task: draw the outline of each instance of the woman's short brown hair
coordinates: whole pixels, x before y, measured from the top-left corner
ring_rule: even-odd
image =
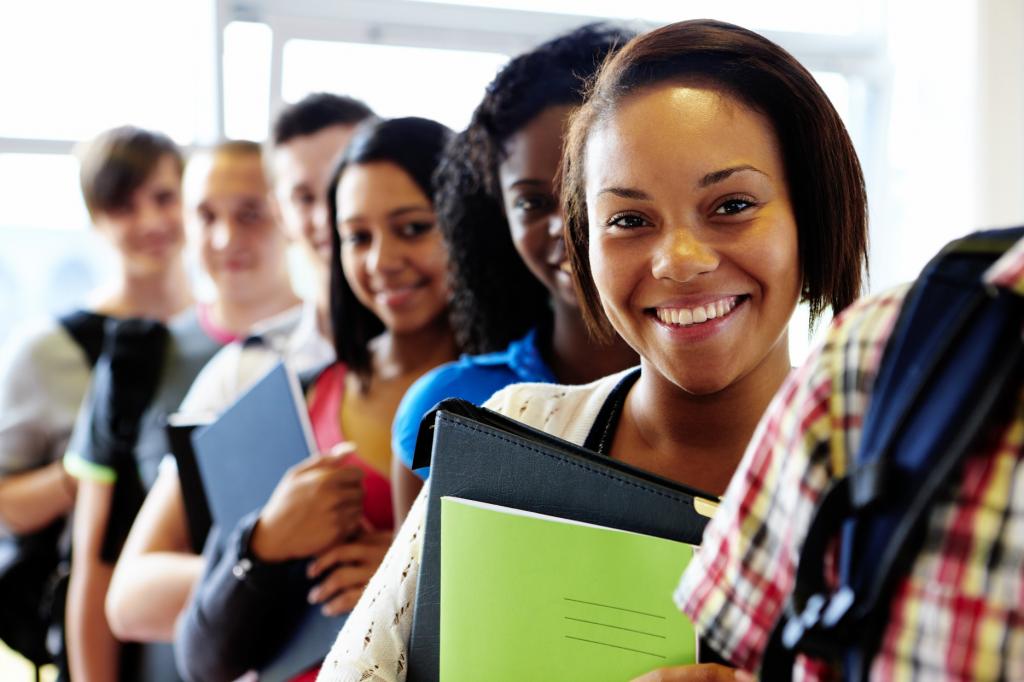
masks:
[[[607,337],[610,331],[590,269],[588,223],[584,174],[586,143],[593,129],[611,116],[624,99],[658,85],[669,83],[696,84],[719,89],[767,117],[779,141],[798,233],[798,250],[803,283],[802,299],[809,304],[812,326],[826,306],[835,314],[857,298],[867,266],[867,200],[862,172],[853,144],[837,112],[811,74],[781,47],[753,32],[731,24],[709,20],[694,20],[668,25],[634,38],[604,64],[590,88],[584,105],[573,116],[567,136],[561,176],[567,247],[584,317],[594,334]]]
[[[163,134],[130,126],[123,126],[103,132],[79,150],[81,188],[86,207],[93,218],[99,213],[125,208],[136,190],[145,183],[161,159],[168,156],[175,160],[180,175],[185,164],[182,155],[175,143]]]

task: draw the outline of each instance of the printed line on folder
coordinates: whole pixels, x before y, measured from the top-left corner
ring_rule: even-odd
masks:
[[[665,616],[645,612],[612,605],[598,603],[582,600],[566,597],[562,598],[567,601],[594,606],[611,609],[647,616],[664,620]]]
[[[577,618],[565,616],[565,619],[572,621],[620,630],[654,637],[662,639],[666,639],[666,637],[662,635],[624,627]]]
[[[573,636],[569,635],[565,635],[566,638],[578,641],[605,646],[628,651],[664,659],[665,655],[617,645]]]

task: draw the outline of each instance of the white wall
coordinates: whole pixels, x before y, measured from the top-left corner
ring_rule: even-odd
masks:
[[[977,131],[976,222],[981,226],[1001,226],[1024,225],[1024,3],[1020,0],[981,0],[978,7],[978,64]]]
[[[877,291],[914,277],[932,255],[949,240],[978,228],[1024,224],[1024,3],[1019,0],[986,0],[937,4],[920,0],[903,0],[888,3],[885,19],[890,100],[882,105],[887,108],[883,166],[868,170],[869,194],[872,212],[871,291]]]

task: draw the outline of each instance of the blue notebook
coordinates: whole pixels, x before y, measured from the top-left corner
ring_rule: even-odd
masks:
[[[283,363],[279,363],[245,393],[213,423],[191,432],[196,462],[214,523],[223,528],[233,528],[243,516],[263,506],[287,470],[317,450],[301,389],[295,376]],[[327,617],[322,615],[318,606],[310,606],[279,653],[259,671],[261,682],[282,682],[314,666],[326,657],[347,616]]]
[[[194,430],[191,437],[196,460],[214,524],[230,530],[245,515],[263,506],[287,470],[317,451],[303,396],[297,379],[284,363],[278,363],[211,424]]]

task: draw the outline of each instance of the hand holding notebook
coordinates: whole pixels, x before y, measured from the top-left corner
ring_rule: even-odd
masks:
[[[345,451],[334,451],[328,454],[309,458],[290,468],[277,485],[261,512],[260,521],[252,535],[250,548],[260,559],[273,562],[305,558],[319,554],[352,536],[362,526],[362,470],[344,464]]]
[[[299,383],[284,364],[278,364],[223,413],[217,421],[192,433],[195,457],[214,523],[225,528],[234,528],[241,518],[259,508],[272,517],[269,523],[257,522],[253,543],[260,528],[277,528],[271,540],[282,558],[310,556],[328,549],[339,534],[357,529],[362,515],[360,473],[342,462],[351,453],[318,456]],[[260,671],[260,679],[266,682],[285,681],[323,660],[345,618],[323,616],[318,605],[297,605],[306,609],[287,642],[277,652],[266,652],[271,659]],[[347,511],[335,514],[340,490],[346,490],[349,503],[354,497],[348,489],[358,490],[355,504],[340,505]],[[255,553],[266,562],[279,559],[273,550],[260,556],[258,546]],[[311,532],[303,519],[318,524],[319,531]],[[345,528],[336,527],[343,520]]]

